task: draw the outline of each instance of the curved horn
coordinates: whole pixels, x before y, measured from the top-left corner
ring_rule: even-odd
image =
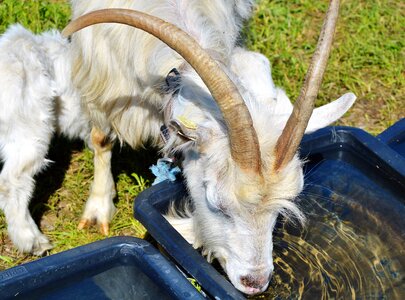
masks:
[[[277,142],[275,153],[276,157],[275,170],[279,170],[289,162],[294,156],[298,148],[306,129],[314,107],[314,103],[318,93],[326,67],[332,43],[337,20],[339,11],[339,0],[331,0],[329,6],[315,52],[306,75],[305,81],[302,88],[299,96],[294,105],[293,111],[282,133]]]
[[[117,23],[129,25],[138,28],[151,34],[162,41],[178,53],[192,66],[202,79],[208,88],[219,107],[227,124],[232,156],[234,161],[245,171],[252,171],[261,175],[261,158],[259,145],[257,135],[254,129],[251,117],[244,101],[234,84],[220,67],[217,62],[210,57],[191,36],[176,26],[153,16],[137,11],[125,9],[105,9],[92,12],[82,16],[68,24],[62,33],[65,36],[69,36],[75,32],[88,26],[101,23]]]

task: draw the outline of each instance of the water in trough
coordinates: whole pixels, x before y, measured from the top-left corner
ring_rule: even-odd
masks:
[[[295,226],[289,222],[280,221],[276,228],[274,236],[274,261],[275,269],[269,289],[263,294],[254,298],[259,299],[405,299],[405,204],[398,201],[401,196],[377,180],[367,181],[364,173],[351,169],[344,161],[333,162],[332,169],[327,166],[328,162],[322,163],[316,172],[310,171],[307,176],[308,184],[300,197],[300,206],[306,212],[307,220],[305,227]],[[341,172],[349,169],[349,172]]]

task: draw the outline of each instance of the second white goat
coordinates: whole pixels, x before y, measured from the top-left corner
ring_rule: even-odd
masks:
[[[79,96],[71,84],[71,70],[69,61],[66,54],[70,43],[56,31],[45,32],[39,35],[35,35],[20,25],[13,25],[0,37],[0,158],[3,163],[0,175],[0,207],[4,212],[6,218],[9,237],[20,251],[29,252],[40,255],[52,247],[47,237],[41,233],[31,216],[28,207],[34,188],[34,176],[47,166],[49,162],[46,157],[54,133],[61,133],[70,138],[80,138],[87,142],[90,135],[90,126],[88,120],[82,111]]]

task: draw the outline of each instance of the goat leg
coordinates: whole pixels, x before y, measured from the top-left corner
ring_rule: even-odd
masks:
[[[20,139],[19,142],[11,143],[6,143],[3,147],[3,153],[7,153],[4,165],[0,175],[0,207],[4,212],[7,222],[7,228],[10,238],[19,250],[26,253],[32,253],[39,256],[43,255],[46,251],[52,248],[52,244],[49,241],[46,236],[41,233],[38,227],[32,218],[28,208],[34,188],[34,180],[33,176],[46,165],[45,155],[46,151],[37,141]]]
[[[94,148],[94,177],[90,192],[90,196],[86,203],[85,209],[77,229],[83,229],[97,223],[103,235],[109,235],[109,223],[115,213],[116,209],[113,203],[113,199],[116,194],[114,183],[111,171],[112,144],[101,129],[93,127],[91,134],[91,141]]]

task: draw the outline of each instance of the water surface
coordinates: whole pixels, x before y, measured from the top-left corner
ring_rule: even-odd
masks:
[[[307,217],[306,227],[295,226],[288,222],[281,221],[275,230],[274,241],[274,260],[275,270],[268,291],[253,298],[260,299],[396,299],[405,299],[405,212],[403,203],[399,203],[394,197],[387,196],[387,192],[364,181],[359,182],[354,178],[340,178],[346,183],[343,187],[340,182],[331,182],[326,186],[312,183],[302,195],[300,204]]]

